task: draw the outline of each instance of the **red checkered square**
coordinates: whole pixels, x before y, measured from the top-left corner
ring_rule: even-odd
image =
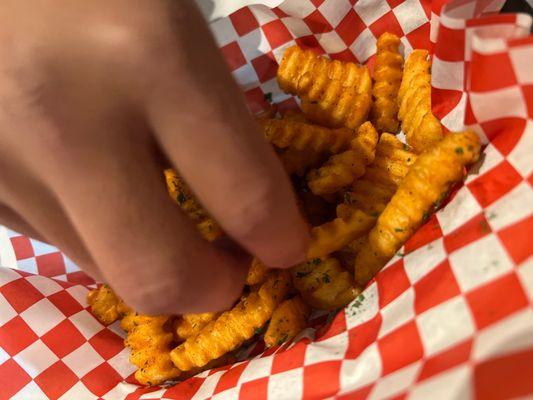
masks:
[[[19,314],[40,300],[45,297],[38,290],[25,279],[18,279],[7,284],[0,288],[0,293],[7,299],[10,304]]]
[[[458,249],[465,246],[470,243],[479,239],[492,232],[491,228],[486,219],[484,213],[481,213],[476,216],[449,234],[444,237],[444,244],[448,253],[452,253]]]
[[[337,396],[336,399],[343,400],[365,400],[369,398],[369,395],[373,388],[374,388],[374,384],[372,384],[356,390],[355,391],[351,391],[345,395]]]
[[[435,55],[442,60],[447,61],[464,61],[465,55],[465,32],[461,29],[451,29],[441,24],[439,27],[438,39],[435,48]]]
[[[258,379],[248,382],[244,383],[241,387],[239,397],[242,400],[260,400],[268,398],[268,385],[269,377]]]
[[[71,296],[68,292],[64,290],[53,294],[48,297],[48,300],[58,308],[64,315],[68,317],[82,310],[83,308],[80,303]]]
[[[205,380],[204,378],[192,377],[171,387],[165,391],[164,398],[188,399],[193,397],[193,396],[199,389]]]
[[[245,92],[245,97],[248,105],[252,113],[256,114],[268,108],[269,104],[265,97],[265,93],[258,87]]]
[[[403,266],[403,260],[399,260],[392,265],[382,271],[377,275],[376,280],[378,286],[379,300],[380,309],[384,307],[404,292],[410,287],[410,283]]]
[[[393,11],[391,10],[385,14],[376,21],[369,26],[369,28],[376,38],[379,37],[382,33],[387,32],[393,33],[400,37],[404,35],[402,28],[397,19]]]
[[[355,359],[370,345],[376,341],[382,322],[382,318],[380,314],[377,314],[376,317],[348,331],[348,339],[349,345],[345,355],[345,359]]]
[[[50,398],[57,399],[73,386],[78,380],[75,374],[60,360],[59,360],[39,375],[34,379],[44,393]]]
[[[20,260],[30,258],[34,256],[33,246],[32,245],[29,238],[25,236],[18,236],[10,238],[11,242],[17,260]]]
[[[252,60],[251,63],[254,68],[256,72],[260,82],[262,83],[276,77],[278,65],[271,51],[270,52]]]
[[[350,46],[359,35],[362,32],[367,28],[364,23],[356,12],[352,9],[351,9],[337,27],[336,32],[342,39],[347,46]]]
[[[430,22],[424,24],[410,32],[405,35],[410,45],[414,48],[421,48],[432,49],[433,46],[429,39],[430,31]]]
[[[272,49],[275,49],[280,46],[294,39],[293,38],[286,26],[285,26],[281,20],[274,20],[262,26],[262,29]]]
[[[351,50],[347,49],[341,52],[337,53],[331,54],[331,59],[338,60],[343,62],[347,62],[358,63],[358,61],[354,54],[353,54]]]
[[[232,42],[222,47],[220,50],[231,70],[235,70],[242,66],[246,64],[246,60],[244,56],[240,47],[237,42]]]
[[[58,325],[44,335],[43,335],[41,339],[47,346],[55,354],[60,358],[62,358],[69,354],[84,343],[85,343],[85,339],[71,321],[67,319],[63,321]]]
[[[423,349],[419,333],[415,322],[411,321],[392,332],[378,341],[378,345],[383,364],[383,375],[386,375],[418,360],[423,357]]]
[[[470,89],[477,92],[481,92],[502,89],[516,84],[516,78],[511,61],[509,57],[508,53],[486,54],[480,54],[474,51],[471,66],[471,85]],[[494,74],[494,71],[498,71],[498,74]]]
[[[314,34],[319,34],[331,31],[333,28],[328,21],[318,9],[317,9],[306,17],[304,19],[307,25]]]
[[[245,7],[233,13],[229,17],[235,29],[239,36],[243,36],[248,33],[259,27],[258,21],[249,8]]]
[[[479,203],[482,207],[486,207],[493,203],[514,188],[517,184],[521,182],[522,178],[509,162],[505,160],[494,168],[487,172],[468,184],[468,187]]]
[[[392,9],[399,5],[403,3],[403,0],[387,0],[387,2],[391,8]]]
[[[248,363],[242,363],[232,367],[228,369],[223,373],[218,382],[214,390],[214,394],[219,393],[237,386],[239,379],[243,372],[246,367],[247,367]]]
[[[31,377],[12,359],[10,359],[0,365],[0,399],[9,399],[19,391],[27,384],[31,381]]]
[[[116,355],[124,348],[123,339],[112,331],[108,329],[104,329],[91,338],[89,342],[96,351],[106,360],[110,359]]]
[[[405,247],[405,252],[410,253],[421,247],[430,243],[442,236],[442,232],[436,216],[433,214],[423,226],[419,228],[413,236],[406,242]]]
[[[300,341],[287,351],[282,352],[278,353],[274,356],[273,361],[271,372],[274,374],[283,372],[297,368],[301,367],[304,363],[305,353],[307,347],[305,342]]]
[[[87,387],[92,392],[97,395],[101,396],[106,393],[122,381],[122,377],[107,363],[102,363],[82,378],[81,380]]]
[[[533,254],[533,250],[531,244],[531,232],[533,232],[533,217],[530,216],[524,220],[518,222],[498,232],[498,236],[504,245],[508,253],[516,264],[520,264]]]
[[[38,269],[39,275],[50,277],[60,275],[65,273],[65,265],[64,261],[63,256],[60,252],[51,253],[37,256],[35,258]]]
[[[527,110],[527,114],[530,119],[533,119],[533,85],[522,85],[521,88],[524,98],[526,101]]]
[[[96,282],[89,276],[84,272],[82,271],[78,271],[67,274],[67,278],[68,282],[85,286],[94,285]]]
[[[526,126],[526,121],[521,118],[503,118],[481,123],[481,126],[486,137],[491,141],[491,145],[498,149],[502,155],[507,156],[515,147],[524,133],[524,130]]]
[[[309,399],[313,398],[322,399],[333,397],[340,390],[340,383],[338,378],[340,370],[343,361],[330,361],[311,365],[304,367],[304,383],[303,385],[304,389],[303,398]]]
[[[419,314],[459,294],[460,294],[460,289],[455,279],[453,272],[450,267],[449,262],[446,260],[431,271],[414,285],[415,295],[415,312]]]
[[[0,327],[0,348],[7,352],[11,356],[15,355],[39,338],[21,317],[17,316]]]
[[[324,341],[345,332],[347,328],[346,323],[346,318],[344,312],[339,312],[332,321],[328,324],[326,324],[326,321],[321,321],[321,325],[317,326],[317,330],[315,336],[315,342]]]
[[[467,340],[445,351],[425,360],[423,364],[422,369],[418,377],[418,381],[422,381],[469,360],[472,347],[472,340]]]
[[[466,297],[473,315],[477,328],[482,329],[506,317],[512,313],[524,307],[528,306],[529,302],[519,281],[515,273],[510,273],[498,279],[467,293]]]
[[[533,358],[533,350],[530,350],[494,358],[474,367],[473,380],[475,397],[479,399],[505,399],[529,397],[533,391]]]

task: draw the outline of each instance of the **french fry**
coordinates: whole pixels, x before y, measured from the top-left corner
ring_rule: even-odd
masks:
[[[355,261],[355,279],[358,284],[364,285],[385,265],[429,215],[447,193],[453,185],[464,178],[464,167],[474,162],[479,158],[480,144],[478,136],[472,132],[466,131],[459,133],[451,133],[436,145],[420,155],[405,178],[400,184],[396,192],[379,217],[375,226],[368,235],[367,243],[358,254]]]
[[[187,371],[196,367],[202,367],[212,360],[216,359],[240,346],[245,341],[254,336],[256,330],[262,327],[271,317],[274,310],[286,295],[290,287],[290,279],[285,271],[271,271],[266,280],[257,291],[253,291],[245,297],[232,309],[221,314],[218,318],[207,325],[197,334],[191,337],[171,351],[170,356],[175,366],[182,371]]]
[[[269,268],[264,265],[260,260],[254,257],[251,263],[246,279],[246,284],[251,286],[263,283],[268,273]]]
[[[399,108],[398,117],[402,123],[402,129],[406,136],[407,142],[417,153],[421,153],[426,149],[434,145],[443,138],[442,128],[439,122],[432,112],[431,107],[431,86],[430,63],[428,59],[428,52],[425,50],[414,50],[407,59],[405,64],[403,77],[398,95],[399,103]]]
[[[168,191],[170,196],[191,219],[197,224],[197,228],[201,235],[208,241],[212,241],[223,235],[222,229],[220,227],[206,211],[201,205],[183,179],[172,169],[166,169],[164,172]]]
[[[378,139],[378,134],[370,122],[366,122],[359,128],[357,133],[350,143],[349,149],[339,154],[333,155],[329,159],[322,167],[310,171],[307,176],[309,186],[313,193],[319,195],[324,195],[334,193],[351,184],[356,179],[363,175],[367,165],[373,161],[375,156],[375,150]]]
[[[365,121],[371,106],[371,98],[372,82],[367,68],[358,66],[353,63],[344,63],[337,60],[332,60],[315,55],[312,51],[305,51],[294,45],[284,53],[277,75],[279,85],[285,92],[297,95],[302,99],[302,110],[308,119],[323,125],[333,127],[347,127],[355,130]]]
[[[399,107],[398,102],[398,93],[402,78],[403,58],[399,52],[400,38],[392,33],[385,32],[377,39],[377,50],[374,69],[374,83],[372,91],[373,97],[373,103],[370,115],[375,128],[380,132],[384,132],[397,133],[399,123],[397,116]]]
[[[92,290],[88,293],[87,298],[89,304],[92,312],[101,323],[108,325],[122,318],[130,310],[108,285],[102,285],[100,288]]]
[[[176,379],[181,372],[171,363],[170,356],[171,345],[173,341],[173,334],[168,328],[169,316],[156,316],[152,317],[135,313],[131,313],[122,320],[121,326],[128,332],[124,344],[131,349],[130,362],[139,368],[135,373],[135,377],[142,385],[157,385],[169,380]]]
[[[344,150],[350,145],[350,141],[354,136],[354,131],[350,129],[344,128],[333,129],[295,120],[287,119],[269,119],[262,122],[264,134],[267,140],[279,148],[291,148],[300,151],[305,151],[312,154],[323,153],[334,154]]]
[[[382,211],[393,195],[396,190],[398,185],[406,175],[412,164],[416,161],[417,155],[411,151],[393,135],[384,132],[381,136],[376,149],[376,156],[372,164],[368,166],[365,173],[362,178],[354,182],[350,190],[345,193],[344,204],[337,207],[337,215],[340,217],[350,214],[350,208],[355,209],[359,209],[372,216],[376,216]]]
[[[339,250],[343,247],[359,237],[364,235],[371,229],[377,219],[359,210],[355,210],[346,217],[338,218],[319,226],[315,227],[311,230],[311,242],[307,254],[307,259],[312,259],[324,257],[335,251]]]
[[[281,344],[293,338],[306,327],[307,320],[310,313],[310,308],[298,295],[281,303],[274,311],[266,332],[264,336],[264,341],[267,347],[270,347]]]
[[[200,332],[207,324],[216,319],[219,314],[212,312],[204,312],[206,313],[192,314],[184,314],[175,327],[177,339],[180,341],[183,341],[192,336]]]
[[[334,310],[345,306],[357,296],[360,292],[359,288],[354,287],[353,279],[350,273],[342,268],[338,260],[332,257],[322,259],[318,258],[295,266],[291,270],[294,285],[306,303],[315,308],[326,310]]]

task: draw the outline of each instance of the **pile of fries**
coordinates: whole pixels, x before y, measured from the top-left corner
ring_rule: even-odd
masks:
[[[122,328],[128,333],[124,343],[131,349],[131,362],[138,367],[135,377],[141,384],[152,385],[185,378],[208,368],[231,362],[234,352],[255,336],[262,334],[267,346],[278,345],[293,338],[305,328],[312,309],[336,310],[349,304],[441,203],[452,187],[465,177],[465,167],[479,159],[480,143],[477,135],[469,131],[444,134],[440,123],[431,111],[430,61],[426,50],[414,50],[405,61],[399,51],[400,39],[393,34],[385,33],[378,39],[373,79],[367,67],[326,58],[295,46],[287,49],[279,67],[277,78],[281,89],[300,98],[302,112],[288,112],[280,117],[273,109],[257,117],[265,137],[275,149],[287,171],[292,177],[304,216],[310,224],[311,240],[306,263],[294,266],[290,271],[270,270],[256,258],[251,263],[243,296],[233,308],[221,313],[190,314],[179,316],[150,316],[137,314],[121,301],[107,285],[91,292],[88,298],[93,313],[103,323],[108,324],[120,319]],[[223,235],[222,229],[203,208],[177,173],[168,169],[165,173],[170,195],[197,225],[199,231],[209,242]],[[407,139],[405,144],[396,137],[400,127]]]

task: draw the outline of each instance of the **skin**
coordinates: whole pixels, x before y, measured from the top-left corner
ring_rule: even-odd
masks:
[[[214,311],[228,308],[241,293],[251,253],[271,267],[288,267],[303,260],[308,240],[307,229],[298,212],[288,178],[246,108],[241,92],[232,78],[198,9],[191,0],[101,0],[83,1],[66,0],[0,1],[0,223],[59,247],[93,277],[108,282],[126,302],[139,311],[152,314]],[[168,197],[161,170],[167,161],[177,168],[204,205],[233,240],[210,244],[201,239],[190,221]]]

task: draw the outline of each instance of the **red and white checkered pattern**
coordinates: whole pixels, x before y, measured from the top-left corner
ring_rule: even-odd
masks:
[[[212,24],[212,29],[254,112],[265,106],[264,94],[270,92],[284,107],[295,107],[295,101],[279,91],[275,79],[276,66],[285,48],[295,43],[339,59],[372,63],[376,37],[386,29],[401,35],[407,54],[413,47],[433,50],[433,109],[448,129],[462,129],[466,124],[476,130],[487,144],[482,161],[474,166],[464,185],[454,192],[447,204],[418,231],[358,299],[324,326],[306,332],[301,339],[257,355],[250,360],[205,372],[169,388],[145,388],[136,386],[117,324],[104,328],[86,309],[87,285],[94,284],[54,247],[8,232],[18,269],[0,269],[0,399],[92,399],[100,397],[107,399],[264,399],[329,398],[350,399],[415,398],[506,398],[533,395],[533,251],[529,235],[533,232],[533,181],[531,156],[533,149],[533,37],[528,36],[531,19],[523,15],[496,15],[503,1],[478,0],[436,1],[410,0],[286,0],[280,7],[250,6]]]

